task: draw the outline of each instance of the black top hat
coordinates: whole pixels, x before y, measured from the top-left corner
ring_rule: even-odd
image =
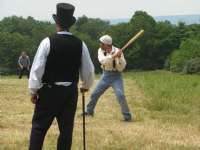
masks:
[[[58,3],[57,6],[57,14],[53,14],[52,16],[56,23],[60,25],[60,26],[64,28],[68,28],[73,25],[76,21],[76,19],[73,15],[75,8],[73,5],[66,3]]]

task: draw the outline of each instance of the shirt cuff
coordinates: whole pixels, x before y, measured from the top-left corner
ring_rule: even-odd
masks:
[[[38,89],[30,88],[30,94],[37,94]]]
[[[83,81],[80,86],[80,88],[87,89],[89,89],[89,87],[90,86],[86,85]]]

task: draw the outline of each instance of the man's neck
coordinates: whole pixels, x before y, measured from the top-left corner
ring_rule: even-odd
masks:
[[[69,32],[69,30],[65,29],[60,29],[62,30],[57,30],[57,32]]]
[[[56,31],[59,32],[65,31],[69,32],[69,29],[64,29],[62,28],[58,25],[56,25]]]

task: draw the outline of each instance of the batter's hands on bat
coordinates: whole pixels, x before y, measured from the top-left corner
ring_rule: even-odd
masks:
[[[117,49],[119,50],[114,54],[113,53],[112,58],[120,57],[118,58],[120,58],[122,54],[122,50],[121,49]]]

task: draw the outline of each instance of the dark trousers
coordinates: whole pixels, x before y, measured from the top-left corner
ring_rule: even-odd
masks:
[[[72,85],[67,87],[54,85],[50,87],[46,85],[41,88],[38,93],[39,93],[39,98],[36,104],[32,121],[32,128],[30,138],[30,143],[29,150],[41,150],[42,148],[44,139],[46,134],[54,119],[55,118],[57,119],[58,127],[60,132],[59,136],[57,140],[57,150],[70,150],[71,148],[72,143],[72,139],[74,120],[75,113],[77,105],[78,94],[77,85]]]
[[[24,73],[25,75],[26,73],[27,78],[29,78],[29,69],[25,67],[21,68],[19,68],[19,79],[21,79]]]

